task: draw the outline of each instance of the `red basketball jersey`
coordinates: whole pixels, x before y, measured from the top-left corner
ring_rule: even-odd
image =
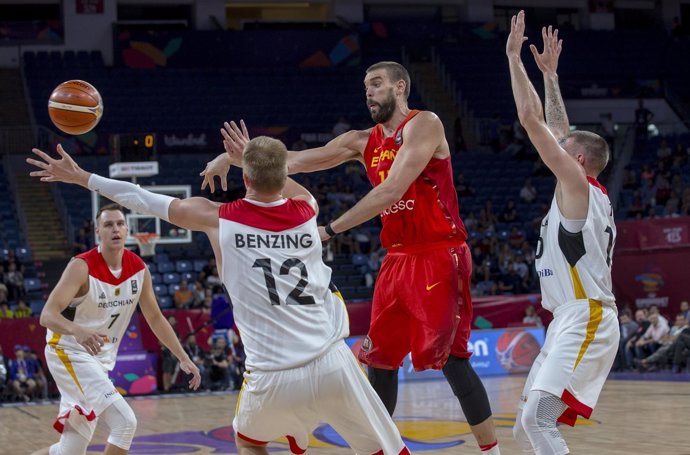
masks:
[[[388,248],[438,243],[463,243],[467,238],[467,233],[459,214],[459,206],[454,184],[450,157],[443,159],[432,158],[422,172],[406,191],[401,199],[380,214],[382,222],[381,241],[383,247]],[[391,137],[385,137],[382,126],[377,124],[372,130],[364,154],[364,158],[368,177],[373,186],[377,186],[384,181],[403,143],[403,128],[419,111],[414,109],[399,126]],[[414,153],[416,150],[408,150],[404,153]]]

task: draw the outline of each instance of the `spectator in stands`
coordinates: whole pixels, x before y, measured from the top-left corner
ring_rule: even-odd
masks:
[[[663,217],[676,217],[680,216],[680,200],[678,197],[676,192],[671,191],[670,197],[666,202],[663,213]]]
[[[525,309],[525,315],[522,320],[523,324],[527,324],[534,325],[538,327],[543,327],[543,322],[541,318],[537,313],[535,307],[532,305],[528,305]]]
[[[205,361],[206,381],[205,381],[207,389],[214,390],[226,390],[229,385],[229,373],[230,359],[232,355],[224,335],[216,338],[212,345],[211,351],[207,356]]]
[[[86,228],[82,227],[79,231],[77,235],[73,244],[73,251],[75,255],[90,250],[93,246],[92,236],[88,234]]]
[[[648,181],[654,182],[656,176],[655,172],[651,167],[650,163],[646,163],[642,165],[642,169],[640,175],[641,178],[643,182]]]
[[[673,152],[668,143],[666,139],[662,139],[656,153],[657,159],[664,162],[666,164],[670,164],[672,157]]]
[[[228,331],[229,346],[231,351],[229,370],[230,387],[234,390],[238,390],[241,389],[245,367],[245,360],[246,356],[244,351],[244,347],[237,331],[232,329]]]
[[[690,154],[690,148],[686,148],[684,144],[680,142],[676,142],[673,154],[673,167],[677,169],[686,165]]]
[[[18,299],[17,307],[14,311],[14,318],[17,319],[24,318],[28,318],[32,316],[32,311],[27,305],[27,303],[22,299]]]
[[[628,218],[641,218],[644,213],[645,207],[643,203],[643,199],[640,191],[637,190],[633,192],[631,203],[628,209],[627,214]]]
[[[635,320],[638,326],[638,327],[634,334],[630,336],[625,346],[625,360],[624,369],[629,370],[633,368],[635,356],[636,356],[635,346],[638,340],[639,340],[643,337],[650,325],[650,321],[648,319],[648,310],[644,309],[638,309],[635,313]]]
[[[457,175],[455,188],[458,195],[458,197],[470,197],[475,195],[476,191],[470,184],[465,181],[464,173],[460,173]]]
[[[690,323],[690,305],[686,299],[685,301],[681,301],[680,306],[680,311],[686,320]]]
[[[183,348],[192,361],[197,367],[200,371],[202,378],[206,377],[205,376],[204,367],[204,363],[206,356],[205,352],[197,343],[196,336],[194,333],[190,333],[185,337],[185,341],[183,345]],[[206,387],[202,380],[202,388],[206,388]]]
[[[0,343],[0,396],[2,396],[7,384],[9,375],[10,368],[8,359],[4,355],[3,349]]]
[[[536,198],[538,194],[536,188],[532,184],[531,179],[526,179],[524,184],[520,191],[519,195],[522,200],[528,203],[532,203]]]
[[[510,223],[514,222],[518,220],[518,216],[517,209],[514,199],[509,199],[506,204],[499,218],[501,222],[506,223]]]
[[[3,281],[0,281],[0,304],[9,302],[8,301],[8,289],[6,285],[5,285]]]
[[[210,274],[207,275],[205,284],[207,288],[212,288],[221,284],[221,282],[216,265],[214,264],[211,268]]]
[[[626,365],[626,356],[625,352],[628,341],[635,335],[638,329],[638,323],[631,318],[631,314],[629,309],[621,312],[619,316],[620,326],[620,332],[619,347],[616,359],[614,363],[614,370],[621,371],[625,369]]]
[[[668,323],[657,313],[652,313],[650,310],[649,318],[650,324],[647,330],[644,334],[635,344],[635,354],[637,359],[642,359],[654,353],[661,345],[661,340],[669,331]]]
[[[669,326],[669,321],[662,315],[661,314],[658,305],[654,304],[653,304],[649,306],[648,313],[650,315],[655,314],[659,316],[659,319],[661,323],[667,325],[665,326]]]
[[[688,327],[688,322],[682,313],[679,313],[676,317],[674,324],[670,329],[669,333],[663,336],[660,341],[661,346],[653,353],[649,356],[640,360],[640,370],[654,371],[657,369],[657,365],[664,365],[671,364],[675,350],[675,344],[681,332],[685,331]]]
[[[23,282],[24,278],[22,273],[17,267],[16,262],[10,262],[9,264],[7,273],[5,275],[5,284],[8,288],[8,292],[9,300],[16,301],[24,296],[24,286]]]
[[[14,392],[19,399],[25,401],[29,401],[36,387],[34,364],[29,361],[26,357],[26,353],[29,349],[25,346],[15,345],[15,359],[10,362],[10,379]]]
[[[648,130],[649,124],[655,115],[649,110],[645,107],[642,99],[639,99],[638,103],[638,107],[635,111],[634,115],[635,119],[636,139],[646,141],[648,136]]]
[[[173,377],[178,369],[178,360],[164,344],[159,340],[161,352],[162,385],[164,394],[168,392],[173,388]]]
[[[634,170],[630,166],[626,166],[624,169],[622,183],[624,189],[634,189],[638,188],[639,184],[637,180],[637,176]]]
[[[335,125],[333,126],[332,131],[333,136],[336,137],[352,129],[351,125],[345,117],[341,116]]]
[[[36,390],[40,392],[40,396],[42,400],[48,399],[48,378],[45,372],[46,371],[41,360],[37,354],[34,350],[31,350],[26,353],[28,361],[32,363],[32,367],[35,373],[34,378],[36,382]]]
[[[0,301],[0,319],[10,319],[14,318],[14,314],[12,310],[9,309],[9,305],[7,301]]]
[[[173,300],[176,308],[179,309],[186,309],[191,308],[194,302],[194,296],[193,292],[189,288],[187,280],[181,280],[179,288],[175,291]]]
[[[14,250],[10,249],[9,251],[8,249],[7,257],[3,263],[4,269],[8,271],[10,267],[11,264],[14,264],[17,269],[20,269],[22,264],[20,260],[16,257],[16,253]]]
[[[197,279],[190,289],[191,289],[193,296],[193,301],[192,308],[200,308],[203,304],[204,299],[205,295],[205,287],[202,278],[201,280],[198,276]]]
[[[657,188],[653,180],[644,179],[642,185],[641,194],[642,202],[645,208],[650,207],[648,206],[654,207],[656,204],[656,196]]]

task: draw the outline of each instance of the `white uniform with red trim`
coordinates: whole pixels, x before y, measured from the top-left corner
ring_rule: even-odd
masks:
[[[79,344],[73,336],[47,331],[45,352],[47,365],[57,385],[61,395],[60,411],[54,426],[57,431],[62,432],[65,420],[69,418],[72,426],[89,439],[95,428],[97,416],[114,401],[122,398],[108,377],[107,372],[114,367],[119,345],[140,299],[145,273],[145,264],[140,257],[128,250],[123,251],[122,270],[118,278],[111,272],[97,247],[87,252],[77,256],[75,260],[85,260],[89,270],[89,288],[86,294],[70,303],[67,312],[74,312],[74,323],[95,330],[108,337],[99,355],[92,356]],[[69,415],[76,414],[86,416],[87,425],[78,417]],[[74,408],[77,413],[71,413]]]
[[[578,415],[589,418],[616,355],[620,334],[610,269],[616,231],[611,205],[605,188],[589,176],[589,200],[587,217],[581,232],[574,233],[567,232],[561,224],[562,217],[554,195],[550,211],[542,222],[536,262],[542,293],[542,306],[553,312],[554,318],[548,329],[545,343],[530,372],[522,397],[524,402],[530,390],[541,390],[559,396],[568,407],[558,421],[573,425]]]
[[[245,348],[247,373],[239,398],[233,426],[239,438],[261,445],[286,435],[292,452],[299,454],[305,452],[310,434],[322,420],[329,422],[358,453],[396,455],[407,452],[397,429],[343,339],[350,333],[344,301],[330,284],[331,270],[323,263],[321,243],[317,227],[315,211],[310,204],[303,200],[283,199],[269,204],[243,199],[221,206],[219,234],[222,260],[222,279],[232,301],[234,316]]]

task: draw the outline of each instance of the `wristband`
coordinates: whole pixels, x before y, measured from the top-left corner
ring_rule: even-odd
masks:
[[[331,222],[329,222],[324,228],[325,232],[331,237],[333,237],[337,235],[337,234],[333,229],[331,225]]]

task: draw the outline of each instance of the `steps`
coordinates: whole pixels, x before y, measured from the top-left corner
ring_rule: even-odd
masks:
[[[0,124],[4,127],[9,127],[26,126],[31,124],[30,118],[25,97],[24,88],[19,69],[14,69],[0,68]]]
[[[443,123],[447,140],[450,146],[453,147],[454,141],[454,122],[458,115],[458,109],[453,100],[451,94],[446,91],[444,87],[443,82],[434,64],[430,62],[411,62],[410,69],[413,82],[418,88],[417,90],[420,94],[424,103],[429,107],[429,109],[437,114]]]
[[[17,196],[24,213],[26,224],[26,238],[35,260],[43,261],[68,257],[71,244],[67,242],[62,221],[55,207],[54,196],[49,185],[42,183],[37,179],[30,177],[24,173],[16,174],[16,184]]]

